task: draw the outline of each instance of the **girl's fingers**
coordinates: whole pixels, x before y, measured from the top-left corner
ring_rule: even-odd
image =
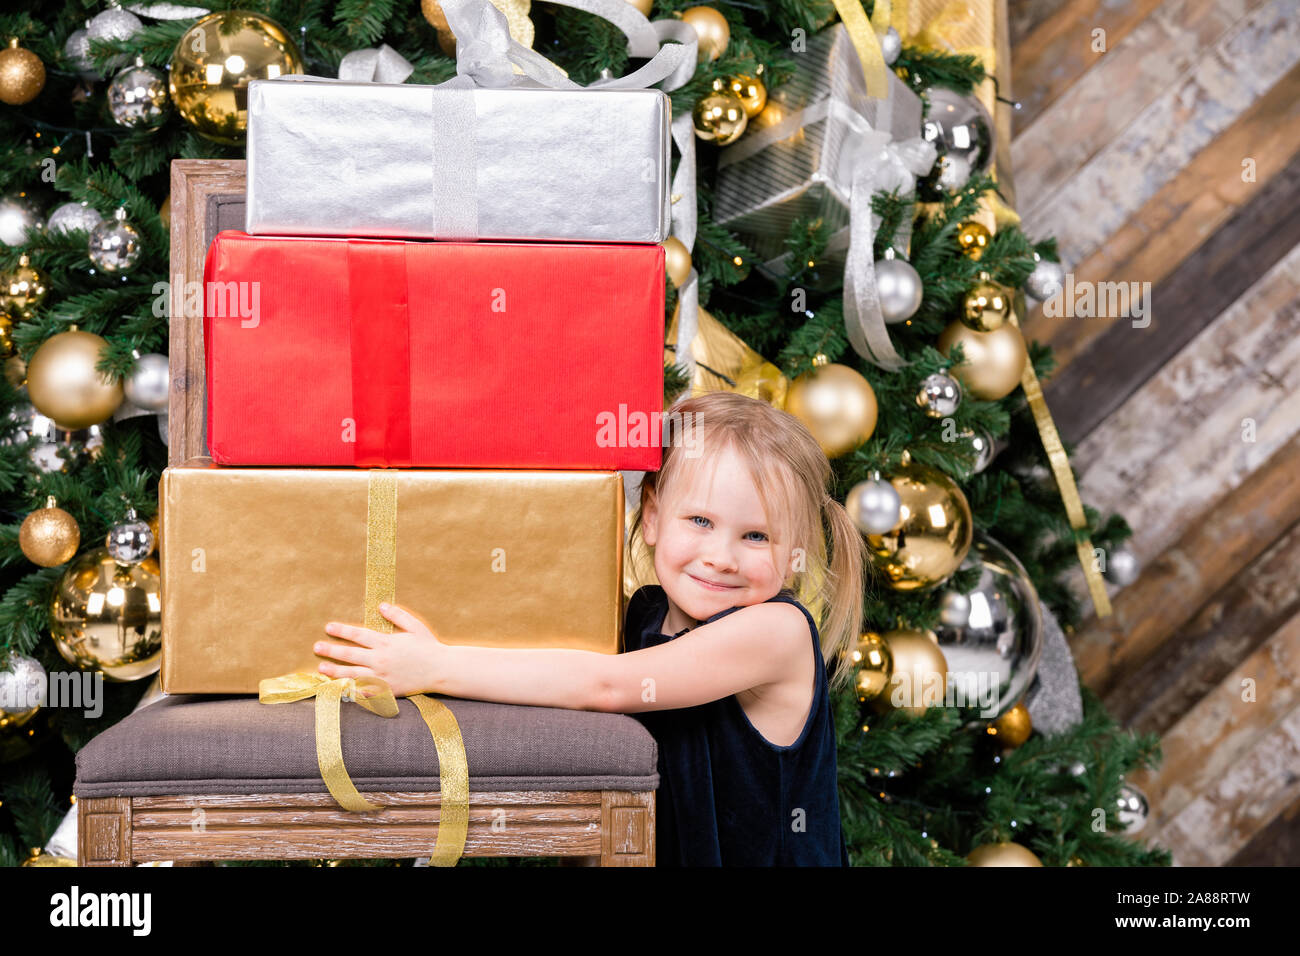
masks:
[[[397,605],[389,604],[380,604],[380,611],[385,617],[406,631],[413,632],[424,629],[425,625],[412,613]]]
[[[370,656],[370,652],[368,648],[318,642],[314,648],[315,653],[323,657],[327,657],[348,663],[361,664],[366,664]]]
[[[322,662],[318,667],[319,671],[326,676],[333,678],[358,678],[375,676],[373,670],[367,667],[345,666],[328,662]]]
[[[343,638],[366,647],[372,647],[376,637],[380,636],[375,631],[362,627],[336,622],[329,622],[325,628],[326,632],[332,636]]]

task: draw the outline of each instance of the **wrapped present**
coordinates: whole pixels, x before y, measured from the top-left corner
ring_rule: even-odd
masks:
[[[887,145],[920,139],[923,109],[919,97],[889,70],[887,98],[870,98],[858,57],[845,27],[838,25],[815,34],[790,81],[771,91],[766,109],[750,121],[744,137],[720,153],[715,195],[714,218],[718,223],[739,232],[755,252],[777,271],[789,273],[783,260],[785,240],[795,219],[821,217],[832,233],[822,265],[828,275],[843,266],[849,242],[850,202],[854,174],[862,165],[882,162],[881,149]]]
[[[262,680],[300,672],[316,673],[320,660],[312,650],[330,620],[374,626],[381,601],[399,604],[421,617],[441,642],[497,647],[573,648],[613,654],[620,650],[624,490],[619,472],[443,470],[221,468],[199,461],[166,468],[160,482],[163,646],[162,687],[168,693],[257,693]]]
[[[663,91],[643,89],[493,89],[344,82],[311,77],[289,76],[248,84],[246,229],[250,234],[658,243],[668,237],[671,101]]]
[[[659,468],[661,436],[650,424],[662,413],[664,256],[659,245],[457,243],[255,237],[224,231],[214,240],[207,257],[204,329],[209,453],[218,464],[653,470]]]

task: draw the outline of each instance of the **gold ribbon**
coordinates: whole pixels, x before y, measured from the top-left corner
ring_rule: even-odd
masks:
[[[863,73],[868,95],[876,99],[886,99],[889,92],[887,70],[879,39],[859,0],[833,0],[834,5],[857,53]]]
[[[353,785],[343,762],[340,719],[341,702],[348,699],[383,718],[398,717],[398,703],[388,683],[375,677],[331,679],[317,672],[300,672],[262,680],[259,684],[259,702],[276,705],[315,697],[315,737],[318,765],[328,791],[344,809],[358,812],[382,809],[364,799]],[[468,827],[469,776],[463,738],[453,713],[442,702],[421,693],[409,696],[433,738],[437,754],[440,785],[439,822],[436,843],[430,858],[431,866],[454,866],[463,853]],[[395,601],[397,476],[392,470],[372,469],[368,476],[367,544],[364,627],[391,634],[394,624],[377,611],[379,603]]]

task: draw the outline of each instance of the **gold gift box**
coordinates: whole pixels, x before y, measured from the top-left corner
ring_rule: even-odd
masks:
[[[316,671],[321,659],[311,651],[316,640],[340,641],[324,633],[327,621],[366,624],[368,605],[374,622],[379,601],[390,600],[416,613],[443,643],[516,648],[573,648],[613,654],[621,650],[624,488],[619,472],[286,468],[237,468],[188,463],[166,469],[160,482],[163,652],[162,685],[166,693],[257,694],[260,680],[297,671]]]

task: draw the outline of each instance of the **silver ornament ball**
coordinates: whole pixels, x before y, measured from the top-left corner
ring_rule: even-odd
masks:
[[[37,205],[28,197],[17,195],[11,195],[0,198],[0,243],[10,246],[21,246],[29,239],[29,232],[40,227],[41,222]]]
[[[145,65],[142,58],[137,58],[135,65],[124,68],[114,76],[107,90],[107,98],[110,114],[118,125],[134,129],[155,129],[164,123],[170,110],[167,79],[161,71]]]
[[[942,373],[936,373],[925,378],[916,397],[917,404],[929,417],[936,418],[946,417],[954,413],[960,404],[962,396],[961,386],[954,378]]]
[[[945,626],[954,628],[963,626],[969,619],[971,607],[970,596],[954,591],[944,591],[940,598],[940,622]]]
[[[1125,544],[1107,553],[1102,575],[1110,582],[1120,587],[1128,587],[1138,578],[1140,571],[1139,563],[1135,554]]]
[[[896,61],[901,53],[902,45],[901,38],[896,29],[891,25],[879,39],[884,62],[891,67]]]
[[[18,726],[28,721],[47,701],[47,677],[45,669],[37,659],[15,652],[10,654],[7,660],[0,662],[0,726]]]
[[[169,445],[168,413],[164,412],[158,415],[158,429],[161,440],[165,446]]]
[[[101,12],[91,19],[86,28],[88,39],[128,40],[143,29],[143,23],[134,13],[118,8],[111,8]]]
[[[138,519],[134,509],[129,509],[125,520],[112,526],[106,537],[105,546],[108,552],[118,564],[128,566],[140,563],[153,551],[155,541],[153,533],[148,523]]]
[[[944,192],[962,188],[972,176],[987,169],[995,153],[995,127],[985,107],[975,96],[959,94],[947,88],[934,86],[925,90],[928,107],[921,135],[936,146],[938,160],[930,175],[917,184],[921,199],[932,202],[942,199]]]
[[[116,211],[113,219],[103,222],[90,232],[88,254],[94,266],[109,274],[127,271],[133,267],[139,259],[142,252],[139,234],[135,227],[127,221],[125,208],[119,207]]]
[[[1138,832],[1143,829],[1147,822],[1149,815],[1149,805],[1146,797],[1139,789],[1125,782],[1120,789],[1117,801],[1117,816],[1126,833],[1130,834]]]
[[[1049,300],[1062,290],[1065,278],[1064,271],[1060,263],[1049,260],[1043,259],[1035,254],[1036,264],[1025,284],[1025,290],[1028,295],[1041,302]]]
[[[125,398],[132,404],[150,412],[158,412],[167,409],[169,398],[169,378],[168,357],[157,353],[151,353],[137,357],[134,369],[125,379],[123,385]]]
[[[901,498],[891,483],[876,476],[868,480],[857,484],[848,493],[845,504],[846,511],[857,527],[865,534],[884,534],[896,527],[901,519]]]
[[[64,52],[70,63],[78,72],[82,79],[97,79],[99,75],[89,54],[89,35],[87,29],[82,28],[73,32],[65,43]]]
[[[89,232],[103,222],[103,218],[94,208],[83,202],[67,202],[57,207],[50,215],[47,226],[49,231],[64,234],[77,230]]]
[[[972,474],[978,474],[984,471],[992,461],[996,452],[994,441],[986,430],[980,428],[975,430],[967,430],[962,432],[962,437],[967,440],[975,453],[975,458],[972,468]]]
[[[921,304],[923,296],[923,285],[919,275],[911,263],[889,256],[875,263],[877,293],[885,322],[891,324],[902,322],[913,316]]]
[[[978,531],[960,570],[976,567],[980,572],[976,587],[964,593],[949,589],[940,597],[946,613],[935,633],[948,665],[949,679],[963,695],[968,706],[981,707],[980,717],[989,720],[1006,712],[1024,697],[1036,673],[1043,646],[1042,616],[1037,593],[1022,565],[1008,549],[987,535]]]
[[[1081,761],[1074,761],[1068,768],[1070,775],[1078,777],[1083,775],[1086,773],[1087,769],[1086,765]]]

